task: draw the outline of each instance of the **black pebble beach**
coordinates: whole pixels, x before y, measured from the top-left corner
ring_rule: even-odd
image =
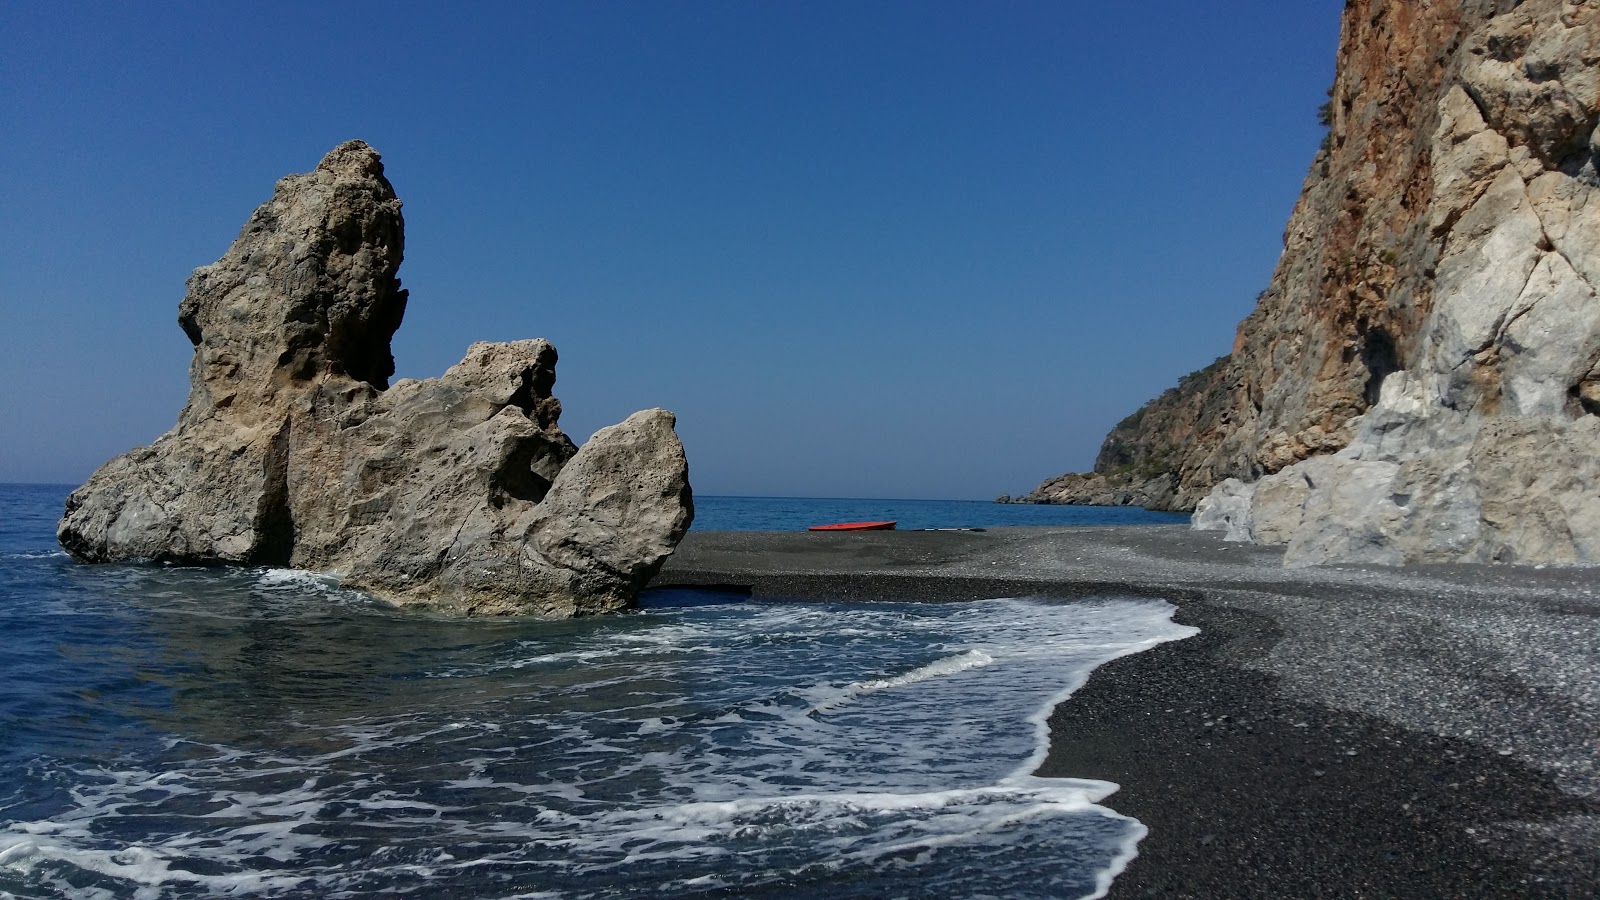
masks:
[[[1051,715],[1051,749],[1039,775],[1104,779],[1122,786],[1105,804],[1144,823],[1151,831],[1109,894],[1112,898],[1510,897],[1592,898],[1600,895],[1600,574],[1587,569],[1466,566],[1282,568],[1275,549],[1233,544],[1177,526],[1098,528],[1003,528],[980,532],[882,532],[838,535],[767,532],[693,532],[653,584],[719,586],[766,598],[965,600],[1001,596],[1080,598],[1115,595],[1163,597],[1179,607],[1175,619],[1201,633],[1108,663]]]

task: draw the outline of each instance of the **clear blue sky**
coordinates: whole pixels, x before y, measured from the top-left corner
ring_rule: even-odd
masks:
[[[547,337],[559,348],[563,425],[578,440],[644,406],[674,408],[699,493],[974,498],[1026,491],[1048,476],[1089,467],[1107,428],[1178,378],[1225,352],[1277,259],[1284,225],[1321,135],[1314,113],[1332,79],[1340,0],[1153,0],[1144,3],[720,2],[122,4],[18,1],[0,5],[0,481],[81,481],[101,462],[168,429],[184,402],[190,347],[174,321],[188,271],[217,259],[280,175],[309,170],[335,143],[358,137],[376,146],[406,207],[409,310],[394,343],[400,377],[437,376],[473,341]]]

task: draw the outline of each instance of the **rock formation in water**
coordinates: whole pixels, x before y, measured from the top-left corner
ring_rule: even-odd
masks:
[[[401,206],[373,148],[354,140],[332,150],[311,173],[283,178],[219,262],[194,270],[178,319],[193,345],[190,398],[175,427],[152,444],[110,461],[70,496],[57,532],[62,546],[81,562],[149,559],[179,564],[277,565],[337,573],[346,583],[400,603],[471,614],[583,615],[625,607],[676,546],[694,514],[685,458],[670,411],[649,409],[601,431],[579,450],[558,426],[561,404],[552,394],[557,351],[545,340],[477,344],[439,379],[387,381],[395,370],[389,341],[401,322],[408,296],[396,276],[404,248]]]
[[[1447,561],[1600,562],[1600,300],[1600,179],[1595,159],[1600,137],[1600,6],[1580,0],[1411,2],[1354,0],[1346,5],[1337,74],[1326,113],[1331,128],[1287,228],[1284,254],[1255,311],[1241,324],[1225,377],[1228,402],[1214,405],[1170,471],[1182,505],[1215,488],[1198,506],[1196,526],[1228,528],[1233,537],[1287,545],[1287,563]],[[1159,447],[1160,433],[1139,433],[1133,443]]]

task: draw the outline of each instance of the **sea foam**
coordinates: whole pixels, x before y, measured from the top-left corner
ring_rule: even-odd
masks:
[[[726,604],[669,608],[541,630],[431,621],[411,632],[400,619],[384,642],[342,644],[337,668],[304,638],[323,625],[294,623],[269,643],[272,671],[324,673],[317,678],[280,678],[267,701],[216,695],[206,672],[256,648],[212,640],[214,626],[181,615],[160,619],[161,641],[188,649],[162,676],[173,684],[172,710],[149,724],[168,735],[157,747],[88,763],[66,752],[40,754],[32,781],[68,785],[66,792],[0,807],[0,891],[67,896],[197,897],[218,894],[281,896],[447,891],[493,897],[735,894],[1098,897],[1133,854],[1144,827],[1099,804],[1116,788],[1104,782],[1037,778],[1049,710],[1105,660],[1187,634],[1160,601],[1110,599],[1068,604],[1013,599],[966,604]],[[301,573],[266,570],[253,588],[286,596],[273,615],[293,617],[295,596],[321,616],[333,584]],[[278,624],[241,618],[245,632]]]

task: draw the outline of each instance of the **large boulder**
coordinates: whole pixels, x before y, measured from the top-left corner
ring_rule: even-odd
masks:
[[[279,565],[325,571],[395,602],[458,612],[574,616],[624,608],[672,551],[693,517],[686,460],[669,411],[648,410],[599,433],[580,451],[558,425],[562,405],[553,395],[557,351],[545,340],[477,344],[439,379],[388,381],[394,371],[390,343],[408,299],[396,275],[404,250],[401,206],[372,147],[356,140],[334,148],[312,173],[283,178],[219,262],[195,270],[180,308],[179,323],[194,344],[189,401],[174,428],[155,442],[110,461],[69,497],[57,534],[67,552],[85,563],[143,559],[182,564]]]

